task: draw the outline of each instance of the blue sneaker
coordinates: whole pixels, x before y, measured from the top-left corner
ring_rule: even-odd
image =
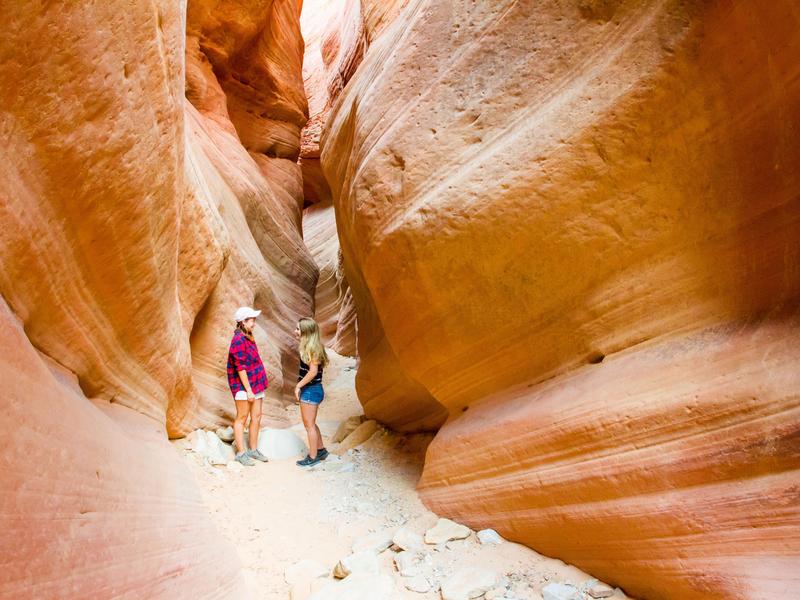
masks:
[[[296,462],[297,465],[303,467],[309,467],[315,465],[319,463],[323,460],[320,456],[319,452],[316,458],[312,458],[308,455],[303,459]]]

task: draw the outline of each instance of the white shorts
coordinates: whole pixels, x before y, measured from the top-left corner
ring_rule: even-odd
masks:
[[[234,398],[237,401],[244,401],[248,400],[247,393],[246,391],[237,391]],[[261,392],[255,395],[255,400],[262,400],[265,396],[265,392]]]

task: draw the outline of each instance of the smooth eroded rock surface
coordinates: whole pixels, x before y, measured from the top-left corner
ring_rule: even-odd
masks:
[[[4,28],[0,66],[3,143],[0,153],[0,293],[3,299],[3,355],[4,439],[34,440],[34,444],[15,442],[2,458],[4,555],[10,562],[0,579],[1,596],[26,594],[35,597],[243,597],[235,554],[216,537],[190,481],[171,463],[172,449],[149,438],[181,437],[196,428],[230,424],[234,408],[224,375],[234,309],[246,303],[264,311],[255,334],[271,381],[263,424],[285,424],[283,373],[289,373],[289,393],[296,374],[296,345],[291,335],[298,316],[311,313],[317,269],[301,237],[302,180],[297,160],[307,109],[300,66],[303,54],[298,3],[260,0],[235,6],[197,0],[186,3],[136,1],[56,4],[24,1],[0,7]],[[58,372],[48,380],[32,348]],[[20,369],[21,355],[32,365]]]
[[[366,31],[362,17],[362,7],[360,1],[346,0],[308,0],[303,3],[301,26],[306,44],[303,65],[304,86],[308,97],[309,119],[302,133],[301,148],[299,164],[302,172],[304,205],[308,207],[303,214],[303,231],[304,239],[320,271],[314,302],[316,319],[320,325],[324,342],[341,354],[351,356],[356,355],[356,311],[343,270],[331,193],[320,163],[320,137],[333,104],[360,63],[367,45]]]
[[[0,597],[63,598],[165,598],[170,597],[247,598],[234,548],[223,542],[212,526],[193,480],[167,441],[163,424],[123,406],[85,399],[72,373],[36,352],[5,303],[0,300],[0,378],[3,382],[3,407],[0,416],[0,509],[3,531],[0,542],[4,565],[0,578]]]
[[[781,597],[798,586],[800,507],[792,499],[798,475],[798,306],[800,298],[800,78],[798,72],[800,17],[790,2],[514,2],[411,2],[371,40],[364,59],[333,108],[322,141],[322,162],[337,212],[345,274],[358,310],[360,368],[356,384],[367,416],[401,430],[436,429],[449,418],[429,448],[420,490],[432,510],[569,561],[639,597],[691,600]]]

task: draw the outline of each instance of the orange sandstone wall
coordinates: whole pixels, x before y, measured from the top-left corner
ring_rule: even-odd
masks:
[[[300,163],[303,177],[303,192],[306,209],[303,218],[304,239],[320,271],[315,296],[315,318],[319,322],[325,343],[341,354],[356,355],[357,315],[352,295],[344,272],[331,193],[320,163],[320,139],[331,109],[360,64],[369,45],[398,15],[408,0],[399,0],[375,2],[371,0],[304,0],[301,20],[301,27],[306,45],[303,66],[304,83],[309,105],[309,119],[302,133]]]
[[[196,402],[173,406],[171,417],[187,430],[186,423],[232,417],[232,404],[224,375],[227,345],[231,334],[230,316],[241,304],[250,304],[264,311],[262,322],[269,329],[255,332],[271,381],[264,412],[275,425],[285,421],[283,406],[292,395],[297,369],[296,343],[291,335],[298,317],[311,313],[318,269],[302,240],[302,176],[297,161],[300,150],[300,132],[308,116],[301,71],[304,46],[299,26],[298,2],[263,0],[255,2],[232,5],[200,1],[188,3],[186,61],[187,171],[189,188],[226,252],[225,267],[204,303],[191,333],[193,379],[200,392]]]
[[[296,162],[307,111],[300,72],[303,44],[299,31],[299,3],[265,0],[229,7],[193,1],[186,8],[171,2],[70,3],[66,6],[24,2],[0,9],[4,25],[0,125],[4,139],[0,177],[0,339],[3,391],[1,491],[4,535],[0,553],[9,560],[0,578],[0,596],[31,594],[36,597],[244,597],[235,555],[209,525],[197,493],[182,471],[165,439],[199,427],[225,423],[233,412],[224,374],[233,310],[244,303],[264,310],[266,328],[256,332],[273,383],[267,405],[268,421],[283,423],[283,372],[294,378],[296,355],[290,335],[298,315],[309,313],[318,270],[301,239],[302,179]]]
[[[429,449],[420,490],[430,508],[478,527],[490,525],[508,537],[569,561],[644,598],[694,599],[783,598],[794,593],[800,571],[800,505],[795,501],[800,467],[798,436],[798,309],[800,299],[800,62],[800,14],[792,2],[723,2],[434,2],[419,0],[408,4],[371,42],[363,62],[334,107],[322,140],[322,163],[336,206],[345,270],[358,311],[360,368],[356,385],[367,414],[402,430],[442,427]]]
[[[314,305],[314,316],[320,325],[324,342],[338,352],[347,355],[356,355],[356,312],[342,266],[335,216],[329,187],[320,166],[320,136],[332,106],[361,61],[367,46],[367,34],[360,2],[351,0],[305,0],[301,20],[303,37],[306,43],[303,65],[303,78],[309,106],[309,119],[302,132],[300,162],[303,179],[303,191],[306,208],[303,215],[304,240],[319,269]]]
[[[341,355],[356,356],[356,312],[351,292],[344,275],[341,252],[338,241],[334,208],[330,201],[314,203],[303,211],[304,241],[319,268],[319,275],[315,295],[315,309],[314,316],[320,326],[324,342]]]

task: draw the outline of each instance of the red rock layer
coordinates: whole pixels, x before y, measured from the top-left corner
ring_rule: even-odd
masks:
[[[234,549],[218,537],[192,479],[167,441],[163,424],[119,404],[89,401],[83,394],[73,373],[37,352],[4,301],[0,300],[0,379],[3,383],[3,408],[0,414],[0,511],[2,515],[0,597],[61,598],[170,598],[175,597],[246,598],[246,591]]]
[[[307,110],[300,71],[299,3],[264,0],[224,7],[192,0],[185,15],[178,4],[166,2],[69,3],[65,6],[26,2],[0,9],[6,32],[0,46],[7,60],[0,61],[3,145],[0,175],[0,290],[2,305],[3,450],[0,477],[5,532],[0,550],[9,563],[0,577],[0,597],[25,592],[36,597],[242,597],[236,562],[208,525],[196,493],[182,474],[164,437],[227,421],[233,409],[224,374],[234,308],[249,303],[263,310],[269,333],[255,332],[272,381],[266,410],[273,421],[284,419],[281,401],[283,373],[296,374],[296,351],[290,335],[298,316],[310,312],[317,270],[301,239],[302,180],[296,161]]]
[[[477,526],[491,525],[507,536],[563,558],[647,598],[781,598],[797,585],[800,507],[790,501],[798,474],[796,325],[800,291],[800,189],[798,129],[800,125],[800,15],[790,3],[575,2],[431,2],[413,1],[377,36],[330,116],[321,159],[334,198],[346,274],[359,314],[359,393],[367,414],[402,430],[434,427],[450,416],[430,448],[420,490],[432,509]]]

